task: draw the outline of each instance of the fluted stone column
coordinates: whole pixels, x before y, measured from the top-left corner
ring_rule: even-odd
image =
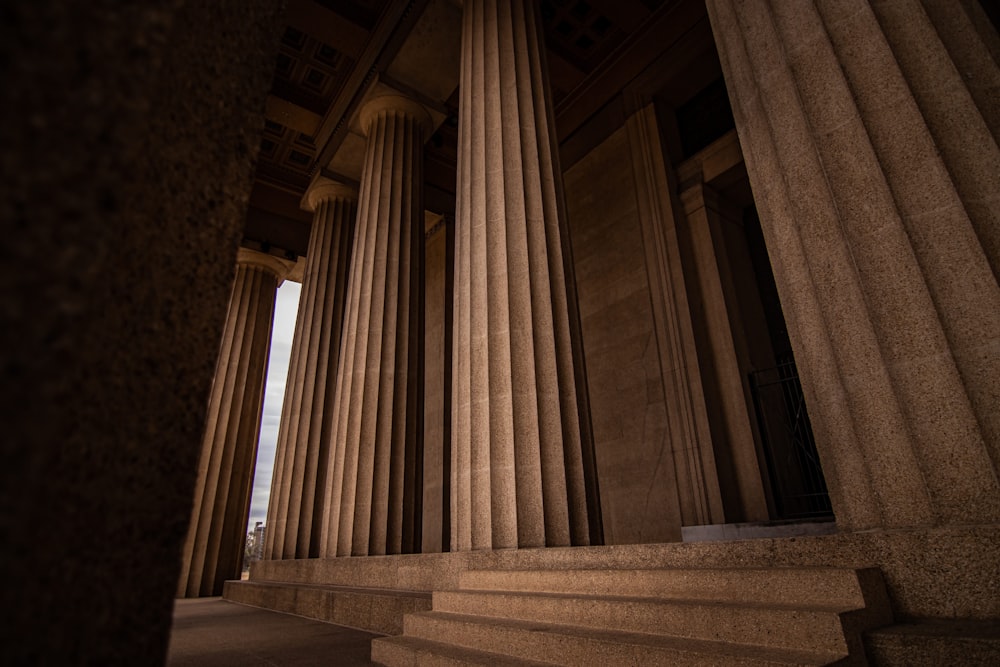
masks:
[[[431,118],[420,104],[400,95],[385,95],[368,101],[361,111],[361,124],[367,136],[348,302],[338,381],[334,432],[335,454],[330,466],[329,509],[325,542],[328,555],[361,555],[411,552],[419,549],[419,492],[418,465],[422,432],[422,409],[420,393],[422,350],[422,308],[420,274],[424,226],[423,205],[423,145],[431,129]]]
[[[552,109],[538,16],[531,0],[465,0],[463,23],[456,240],[452,496],[452,550],[588,544],[590,534],[570,315],[572,282],[566,271],[569,248],[563,217],[561,173],[558,163]]]
[[[322,552],[321,536],[330,461],[335,394],[346,294],[356,212],[357,190],[318,175],[313,181],[302,200],[302,206],[314,214],[292,347],[268,511],[265,557],[269,559],[319,557]]]
[[[208,415],[198,472],[192,516],[182,555],[182,570],[178,585],[178,597],[221,596],[224,580],[238,578],[241,567],[258,440],[276,291],[278,285],[291,267],[290,263],[262,253],[241,249],[208,409]]]
[[[765,2],[708,1],[708,6],[747,165],[838,522],[845,528],[987,523],[1000,519],[1000,410],[1000,270],[1000,153],[998,149],[996,36],[977,3],[940,0]]]

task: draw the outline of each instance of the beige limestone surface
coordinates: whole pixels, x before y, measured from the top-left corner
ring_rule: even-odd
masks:
[[[328,466],[332,451],[330,440],[340,348],[356,214],[357,190],[318,175],[304,195],[302,206],[315,213],[303,275],[273,472],[264,553],[266,558],[315,557],[321,553]]]
[[[661,146],[663,130],[654,105],[648,104],[627,118],[625,126],[628,137],[650,297],[650,303],[664,395],[670,450],[674,465],[679,523],[686,525],[716,524],[726,520],[718,477],[713,436],[692,317],[692,306],[698,306],[689,294],[679,227],[683,213],[677,193],[677,176]]]
[[[425,591],[456,588],[462,572],[468,569],[501,569],[708,568],[751,567],[755,568],[818,567],[877,568],[882,572],[894,612],[898,619],[926,617],[987,620],[1000,614],[1000,562],[996,550],[1000,532],[996,527],[943,527],[806,536],[662,544],[480,551],[356,558],[260,561],[251,566],[251,580],[310,583]]]
[[[681,524],[666,404],[675,398],[666,395],[661,377],[637,206],[626,133],[622,128],[567,171],[565,179],[567,206],[579,298],[603,522],[605,544],[623,544],[679,540]]]
[[[425,256],[424,421],[422,477],[423,496],[422,503],[422,547],[420,551],[424,553],[443,551],[451,546],[447,515],[450,511],[450,375],[450,302],[449,293],[453,280],[453,241],[454,223],[441,218],[427,233],[425,240]]]
[[[348,285],[348,309],[346,314],[331,433],[334,452],[326,463],[326,514],[323,523],[321,556],[341,556],[412,552],[419,542],[419,525],[416,468],[422,434],[418,428],[421,404],[422,354],[422,243],[424,215],[422,200],[423,145],[431,128],[431,117],[418,102],[395,93],[370,99],[360,111],[361,124],[367,135],[367,147],[359,199],[357,228]]]
[[[234,577],[241,569],[262,412],[264,389],[277,287],[292,264],[258,252],[241,249],[238,255],[237,269],[211,393],[194,497],[194,507],[182,554],[182,566],[177,593],[179,597],[196,597],[222,594],[223,581]]]
[[[997,146],[986,128],[994,111],[971,94],[956,74],[952,56],[967,63],[971,51],[984,58],[970,75],[994,76],[997,63],[974,30],[965,30],[966,50],[956,48],[952,29],[937,34],[919,3],[887,2],[764,4],[711,0],[708,5],[746,162],[785,313],[838,523],[845,528],[995,523],[1000,515],[1000,483],[997,476],[1000,304],[992,239],[996,225],[985,231],[983,202],[995,198]],[[970,124],[968,133],[953,131],[960,117]],[[991,179],[993,188],[978,189],[978,178]]]
[[[522,1],[471,0],[464,3],[457,202],[452,482],[452,550],[586,544],[590,541],[584,450],[578,400],[578,381],[568,296],[573,291],[553,116],[540,32],[533,4]]]

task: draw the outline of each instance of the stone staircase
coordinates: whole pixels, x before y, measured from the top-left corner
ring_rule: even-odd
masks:
[[[402,632],[404,614],[431,609],[431,589],[457,585],[459,569],[465,568],[465,556],[451,554],[413,554],[390,556],[375,556],[359,558],[297,559],[259,561],[252,563],[249,580],[225,582],[223,598],[233,602],[278,611],[382,634],[396,635]]]
[[[432,610],[405,615],[403,635],[373,640],[372,661],[391,667],[426,665],[547,665],[652,664],[708,665],[867,665],[861,633],[892,623],[892,614],[880,572],[874,569],[820,568],[688,568],[684,569],[505,569],[471,570],[460,573],[457,589],[433,592]]]

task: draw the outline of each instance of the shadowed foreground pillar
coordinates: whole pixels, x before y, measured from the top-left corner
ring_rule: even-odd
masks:
[[[288,263],[266,254],[241,249],[208,409],[208,416],[199,465],[191,521],[182,556],[182,568],[178,586],[178,597],[221,596],[224,580],[238,577],[242,561],[259,432],[275,300],[277,287],[290,267]]]
[[[417,474],[422,432],[420,393],[422,352],[422,308],[420,276],[424,227],[423,204],[423,144],[431,128],[430,117],[420,104],[400,95],[387,95],[370,100],[361,110],[361,123],[367,137],[345,325],[338,382],[334,428],[335,458],[330,464],[329,510],[325,540],[328,555],[363,555],[419,551],[419,481]]]
[[[570,327],[572,278],[565,271],[569,246],[563,222],[562,188],[539,22],[531,1],[465,0],[463,23],[456,240],[452,477],[452,550],[589,544],[590,539],[576,373]]]
[[[709,0],[708,6],[744,154],[813,424],[838,523],[845,528],[990,523],[1000,520],[1000,410],[1000,292],[997,282],[1000,254],[996,85],[1000,71],[983,34],[997,40],[977,4],[926,0],[770,3]]]
[[[357,189],[320,177],[315,178],[302,201],[303,207],[314,212],[290,360],[268,510],[265,559],[319,557],[323,549],[319,540],[327,483],[327,468],[332,447],[332,424],[347,282],[356,209]]]
[[[133,11],[118,4],[38,0],[28,3],[5,3],[0,24],[0,69],[6,103],[0,125],[0,220],[11,233],[0,249],[0,382],[6,434],[0,441],[4,464],[0,470],[0,569],[4,574],[4,639],[0,644],[0,665],[152,665],[163,664],[192,500],[205,416],[263,124],[263,114],[282,28],[281,5],[267,0],[179,3],[154,0]]]

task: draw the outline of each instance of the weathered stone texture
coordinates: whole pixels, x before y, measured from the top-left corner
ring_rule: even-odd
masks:
[[[264,2],[184,3],[157,1],[131,7],[109,1],[83,4],[45,1],[4,5],[0,27],[0,77],[4,82],[0,144],[0,212],[5,238],[0,251],[0,347],[5,436],[2,440],[0,537],[7,613],[1,663],[155,664],[163,660],[179,566],[179,550],[190,515],[200,439],[262,122],[263,104],[277,42],[281,3]]]
[[[994,200],[995,166],[1000,153],[988,129],[992,110],[978,107],[977,96],[961,85],[949,53],[918,2],[760,4],[713,0],[708,4],[749,174],[797,359],[838,523],[846,529],[995,522],[1000,514],[997,401],[1000,397],[1000,296],[995,273],[995,227],[982,204]],[[983,55],[983,74],[989,78],[997,67],[970,27],[967,46]],[[949,72],[930,85],[927,71]],[[955,132],[957,122],[968,122],[968,131]]]
[[[561,180],[541,34],[532,2],[471,1],[464,3],[457,204],[452,489],[452,549],[457,550],[585,544],[590,542],[587,490],[584,483],[586,459],[579,415],[578,374],[574,361],[571,296],[572,274],[567,275],[566,243]]]
[[[423,459],[422,552],[427,553],[442,551],[449,547],[450,475],[450,323],[453,253],[453,222],[440,220],[425,239],[425,266],[424,413]]]
[[[254,476],[276,293],[280,281],[292,265],[262,253],[241,249],[211,392],[195,490],[193,513],[181,556],[182,566],[177,592],[178,597],[191,597],[221,595],[224,581],[239,576],[244,551],[252,481]]]
[[[568,218],[572,236],[584,345],[606,544],[623,544],[679,540],[680,518],[675,509],[678,503],[673,459],[651,306],[627,135],[623,127],[569,170],[565,178]]]
[[[423,145],[432,123],[423,106],[399,94],[374,97],[361,109],[361,121],[367,140],[348,290],[332,435],[335,450],[327,465],[327,511],[321,556],[343,556],[412,552],[419,544],[416,460],[420,456],[422,355],[421,279],[423,223],[423,164]]]
[[[265,558],[296,558],[317,557],[321,553],[328,466],[332,450],[332,422],[336,407],[335,394],[356,210],[357,191],[321,176],[314,179],[303,201],[303,206],[315,212],[296,321],[272,481],[265,546]]]

